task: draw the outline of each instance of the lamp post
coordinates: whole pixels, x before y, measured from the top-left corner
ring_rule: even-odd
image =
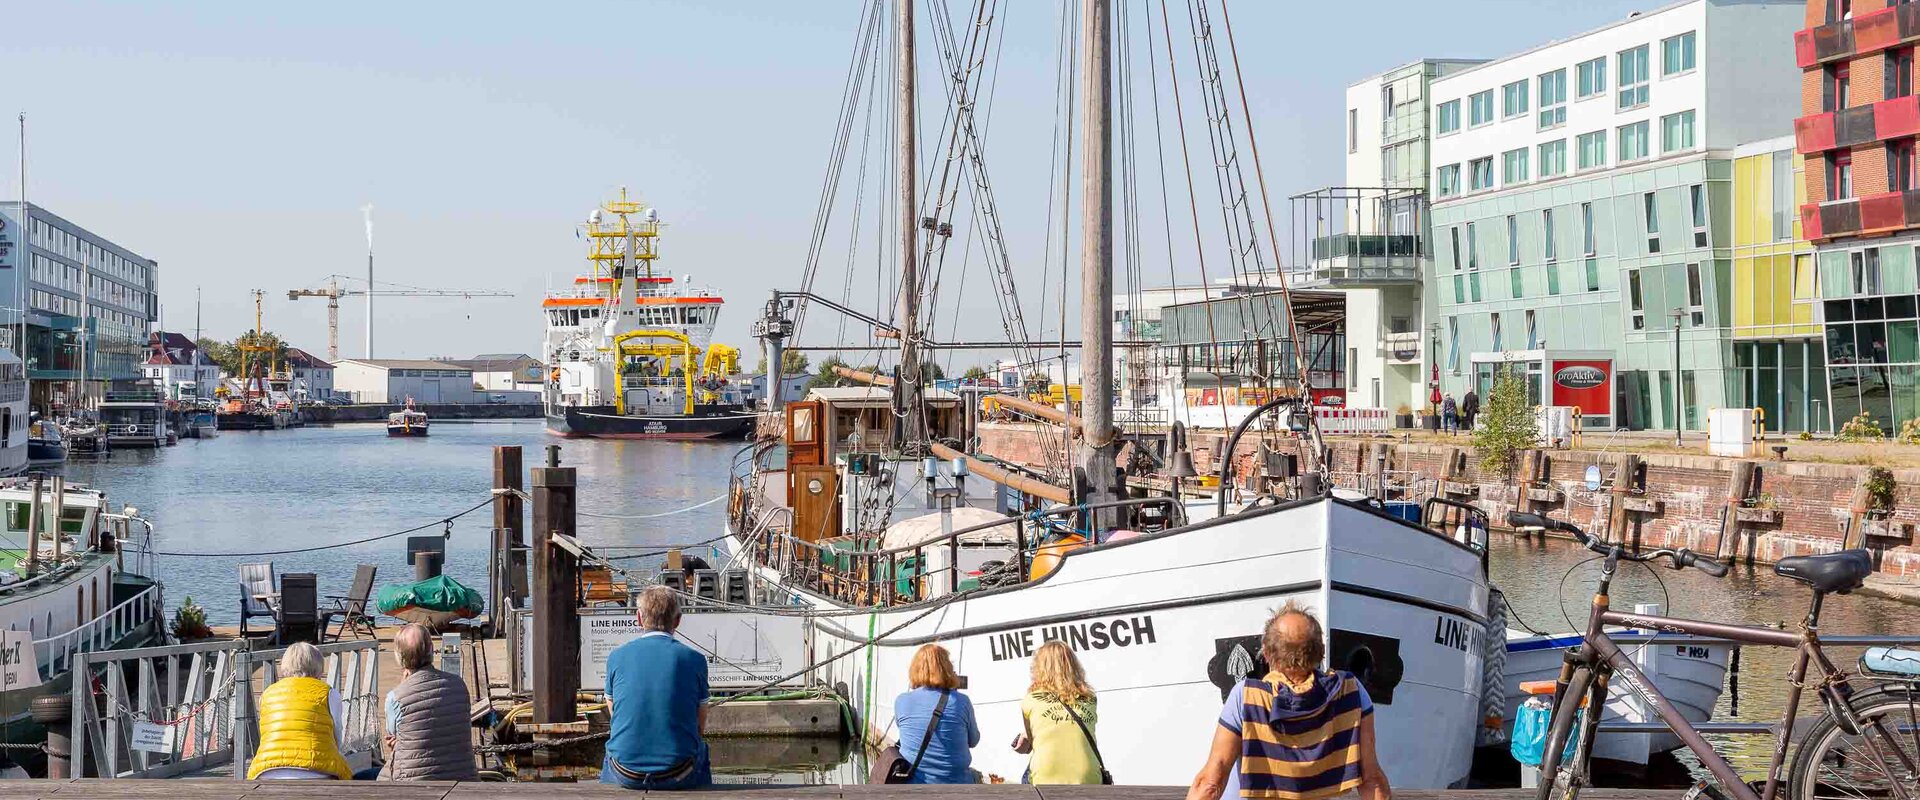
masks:
[[[1684,413],[1681,403],[1682,393],[1681,389],[1682,381],[1680,361],[1681,350],[1680,345],[1681,323],[1685,313],[1684,309],[1676,307],[1669,313],[1673,320],[1673,348],[1674,383],[1672,387],[1674,441],[1675,447],[1682,446],[1682,427],[1681,420]]]

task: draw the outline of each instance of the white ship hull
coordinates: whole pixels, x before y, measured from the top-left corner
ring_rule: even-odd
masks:
[[[943,605],[939,598],[867,614],[813,618],[812,653],[817,664],[897,626],[906,626],[870,649],[827,664],[815,677],[845,694],[874,741],[890,741],[894,698],[904,691],[911,654],[922,643],[937,642],[951,650],[977,712],[983,743],[973,750],[973,767],[986,776],[1018,782],[1028,762],[1006,746],[1021,729],[1018,705],[1028,686],[1031,651],[1050,638],[1064,638],[1078,651],[1101,698],[1099,727],[1106,762],[1119,784],[1187,784],[1205,757],[1225,694],[1257,656],[1259,634],[1272,611],[1291,598],[1318,613],[1329,632],[1331,665],[1361,671],[1376,704],[1381,759],[1395,787],[1434,788],[1458,785],[1468,776],[1481,692],[1482,648],[1488,592],[1479,553],[1436,534],[1341,501],[1316,500],[1241,514],[1072,553],[1044,580],[982,592]],[[785,600],[823,610],[847,609],[831,599],[785,583],[776,565],[757,567],[765,579],[791,592]]]

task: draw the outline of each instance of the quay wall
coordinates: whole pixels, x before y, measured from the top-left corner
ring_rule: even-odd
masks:
[[[1624,462],[1623,453],[1582,450],[1534,451],[1546,461],[1539,480],[1527,481],[1484,471],[1465,436],[1457,444],[1401,441],[1388,438],[1335,437],[1327,440],[1336,485],[1350,485],[1355,473],[1372,473],[1377,452],[1384,452],[1392,483],[1417,482],[1420,498],[1434,493],[1480,506],[1502,527],[1506,513],[1527,501],[1533,510],[1575,523],[1591,533],[1651,547],[1684,547],[1724,557],[1769,564],[1787,556],[1829,552],[1848,546],[1864,546],[1873,553],[1879,570],[1868,587],[1890,594],[1920,600],[1920,547],[1916,547],[1915,530],[1920,523],[1920,469],[1890,469],[1895,486],[1891,513],[1883,519],[1861,519],[1868,465],[1729,458],[1701,454],[1635,453],[1643,467],[1645,486],[1621,503],[1630,510],[1618,536],[1608,529],[1615,497],[1609,489]],[[1046,454],[1060,446],[1058,430],[1022,423],[982,423],[980,451],[1005,460],[1038,467],[1047,464]],[[1226,433],[1196,430],[1188,435],[1196,470],[1205,475],[1217,473]],[[1245,435],[1234,452],[1236,477],[1256,470],[1258,436]],[[1737,464],[1752,464],[1752,481],[1745,489],[1732,489]],[[1587,467],[1599,466],[1604,486],[1596,492],[1585,488]],[[1301,439],[1280,440],[1280,450],[1298,452]]]
[[[415,408],[426,413],[431,421],[454,419],[536,419],[544,416],[540,404],[502,404],[416,404]],[[383,421],[391,414],[403,409],[405,404],[363,404],[347,406],[311,406],[302,410],[309,421],[317,423],[363,421]]]

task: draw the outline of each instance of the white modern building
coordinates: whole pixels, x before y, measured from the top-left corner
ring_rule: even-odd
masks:
[[[514,353],[481,354],[467,360],[445,359],[434,359],[442,363],[471,370],[475,381],[481,389],[491,392],[516,391],[541,391],[545,384],[544,367],[540,361],[526,354]]]
[[[1495,374],[1510,370],[1528,377],[1537,402],[1580,406],[1589,427],[1705,427],[1704,409],[1727,404],[1736,394],[1732,357],[1732,150],[1737,144],[1786,134],[1801,101],[1791,35],[1803,25],[1804,4],[1795,0],[1688,0],[1438,78],[1430,84],[1433,266],[1425,280],[1442,345],[1442,387],[1447,394],[1486,393]]]
[[[472,370],[437,361],[401,359],[345,359],[333,363],[333,390],[345,394],[358,403],[404,403],[409,399],[422,404],[459,404],[484,402],[481,393],[475,389]]]
[[[220,366],[206,358],[192,339],[182,334],[169,332],[154,332],[149,336],[149,355],[141,364],[142,376],[157,384],[169,399],[183,399],[195,397],[211,398],[219,380]]]
[[[299,348],[288,347],[286,351],[285,366],[290,371],[296,392],[305,391],[305,397],[314,400],[329,398],[334,395],[335,389],[333,376],[335,371],[333,365]]]

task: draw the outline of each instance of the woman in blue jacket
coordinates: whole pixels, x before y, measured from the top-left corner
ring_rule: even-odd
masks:
[[[898,696],[894,704],[895,718],[901,756],[912,762],[926,745],[909,782],[919,784],[950,784],[975,782],[971,772],[971,748],[979,744],[980,736],[970,699],[958,690],[961,683],[947,651],[939,645],[929,644],[918,649],[911,663],[909,673],[910,690]],[[946,701],[937,724],[932,719],[944,696]]]

